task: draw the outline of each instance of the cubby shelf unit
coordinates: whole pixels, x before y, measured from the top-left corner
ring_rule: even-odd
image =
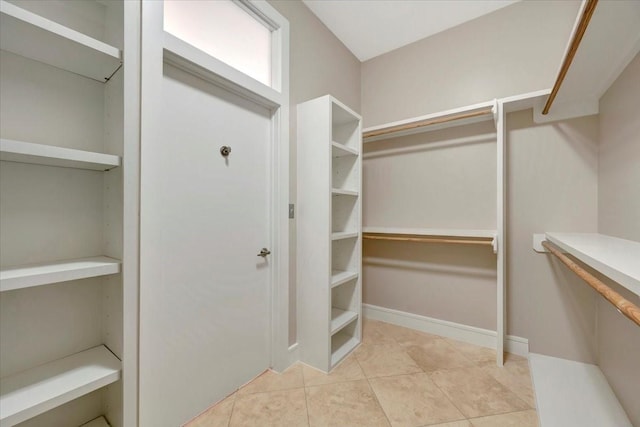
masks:
[[[81,169],[103,171],[107,171],[120,166],[121,160],[119,156],[55,146],[3,139],[0,139],[0,160],[5,161]]]
[[[0,426],[5,427],[12,426],[70,401],[114,382],[120,378],[121,362],[105,346],[101,345],[61,359],[3,378],[0,387]]]
[[[41,62],[102,82],[107,81],[118,69],[121,65],[122,52],[116,48],[72,29],[14,5],[3,0],[0,0],[0,49]]]
[[[301,359],[306,363],[327,373],[359,344],[361,337],[361,155],[361,117],[331,96],[325,96],[298,105],[298,167],[298,281],[300,288],[301,313],[299,335]]]
[[[119,273],[120,271],[120,261],[109,257],[101,256],[77,259],[8,268],[6,268],[0,271],[0,291],[7,291],[74,280],[96,277]]]

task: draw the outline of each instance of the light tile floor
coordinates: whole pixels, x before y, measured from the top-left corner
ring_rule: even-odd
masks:
[[[378,321],[364,320],[363,342],[356,350],[328,375],[300,363],[294,365],[281,374],[270,371],[263,374],[189,423],[187,427],[249,427],[253,426],[312,427],[334,426],[339,427],[389,427],[538,427],[538,420],[528,363],[525,358],[508,354],[503,368],[495,367],[495,351]]]

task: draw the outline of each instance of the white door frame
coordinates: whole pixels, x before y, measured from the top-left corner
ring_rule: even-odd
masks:
[[[155,0],[143,1],[142,10],[141,110],[141,153],[145,151],[145,141],[153,138],[159,116],[158,107],[158,98],[161,94],[162,72],[158,72],[158,64],[166,62],[220,87],[235,93],[269,109],[272,113],[272,118],[271,217],[270,231],[271,239],[272,265],[270,281],[271,307],[271,338],[270,343],[271,367],[279,371],[284,369],[291,364],[288,350],[289,264],[289,222],[288,215],[289,193],[289,22],[264,0],[233,0],[272,30],[272,86],[267,86],[181,40],[163,31],[163,2]],[[144,250],[145,241],[142,237],[140,249]],[[144,156],[142,156],[141,167],[144,175]],[[144,187],[140,198],[144,199]]]

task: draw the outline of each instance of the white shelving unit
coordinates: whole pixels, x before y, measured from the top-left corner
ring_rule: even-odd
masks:
[[[0,49],[41,62],[87,77],[103,82],[109,79],[118,69],[121,65],[121,50],[58,23],[2,0],[0,0]]]
[[[356,347],[361,339],[361,153],[361,117],[331,96],[325,96],[298,105],[298,275],[300,303],[299,338],[302,361],[323,371],[329,371]]]
[[[101,256],[61,261],[52,263],[47,263],[9,268],[0,270],[0,291],[7,291],[43,285],[120,273],[120,261],[112,258]]]
[[[605,235],[593,233],[566,233],[549,232],[545,233],[546,239],[589,266],[607,276],[640,297],[640,243]]]
[[[93,170],[107,171],[119,166],[121,161],[119,156],[47,145],[2,139],[0,142],[0,160],[5,161],[63,167]]]
[[[38,416],[33,425],[76,425],[105,426],[122,427],[135,424],[137,395],[137,263],[139,94],[139,0],[63,2],[36,2],[25,0],[0,0],[0,56],[2,63],[2,91],[0,139],[0,221],[3,227],[0,236],[0,293],[2,331],[0,345],[0,427],[11,426]]]
[[[2,379],[0,386],[0,426],[7,427],[12,426],[114,382],[120,378],[121,362],[104,346],[99,346],[28,370]]]

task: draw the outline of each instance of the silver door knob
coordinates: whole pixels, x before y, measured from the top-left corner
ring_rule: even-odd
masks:
[[[263,258],[270,254],[271,252],[266,248],[262,248],[260,252],[257,256],[263,257]]]
[[[231,147],[227,146],[223,146],[220,148],[220,152],[223,157],[228,157],[231,151]]]

